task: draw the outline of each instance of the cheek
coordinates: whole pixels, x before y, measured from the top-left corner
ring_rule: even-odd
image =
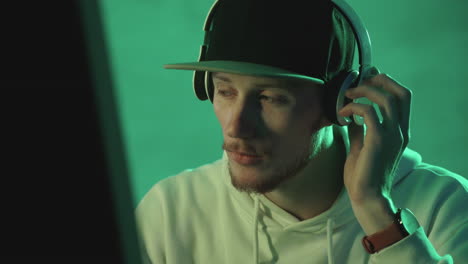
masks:
[[[226,111],[222,111],[221,112],[222,108],[220,104],[216,102],[216,99],[213,103],[213,109],[216,117],[222,128],[224,125],[226,118]]]
[[[271,139],[272,143],[278,154],[282,156],[286,153],[291,153],[297,150],[302,149],[302,146],[306,145],[307,141],[310,137],[310,131],[307,127],[307,123],[292,114],[288,114],[286,115],[273,115],[268,117],[268,122],[266,119],[265,121],[268,125],[268,127],[271,132]]]
[[[304,109],[292,109],[288,111],[277,111],[265,112],[263,115],[263,119],[265,123],[272,132],[280,137],[285,136],[299,136],[310,135],[318,124],[319,118],[319,114],[312,109],[309,109],[305,112]]]
[[[292,112],[287,114],[272,116],[269,122],[273,135],[272,139],[278,154],[283,157],[285,154],[292,157],[297,155],[292,153],[302,153],[309,148],[311,137],[318,130],[320,123],[320,115],[313,109],[309,109],[309,110],[301,113],[297,112]]]
[[[275,134],[284,134],[292,124],[292,117],[293,117],[290,113],[278,111],[265,111],[262,115],[262,117],[263,121],[270,131],[271,131]]]

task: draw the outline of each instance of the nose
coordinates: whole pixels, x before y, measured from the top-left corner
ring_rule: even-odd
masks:
[[[242,139],[246,139],[253,138],[257,136],[257,130],[259,126],[259,116],[258,106],[251,102],[244,101],[239,103],[232,107],[228,121],[226,127],[226,131],[227,136],[234,138]]]

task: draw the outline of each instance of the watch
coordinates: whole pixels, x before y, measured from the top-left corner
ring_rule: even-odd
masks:
[[[420,226],[415,216],[409,209],[405,208],[398,208],[398,209],[395,215],[395,218],[392,224],[386,228],[378,232],[368,236],[363,237],[362,242],[364,247],[368,253],[372,254],[381,250],[388,246],[393,244],[414,233]]]

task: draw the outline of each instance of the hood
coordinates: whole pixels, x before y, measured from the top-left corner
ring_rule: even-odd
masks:
[[[334,263],[333,258],[333,236],[334,230],[355,219],[346,189],[344,186],[338,197],[330,208],[319,215],[307,220],[301,221],[269,200],[264,195],[248,194],[244,192],[240,192],[232,186],[227,164],[228,158],[224,151],[223,158],[223,179],[233,200],[234,204],[242,219],[252,226],[253,254],[252,262],[258,264],[258,242],[259,224],[261,232],[265,232],[263,227],[268,227],[269,232],[301,232],[317,234],[325,232],[327,236],[328,256],[328,264]],[[422,160],[420,155],[416,152],[407,148],[404,152],[400,161],[394,180],[393,185],[397,184],[409,174]],[[345,139],[346,148],[349,149],[348,144]]]

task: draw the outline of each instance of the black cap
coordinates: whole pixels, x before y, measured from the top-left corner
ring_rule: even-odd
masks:
[[[207,47],[203,61],[165,65],[165,68],[217,72],[227,72],[243,74],[284,77],[322,81],[326,82],[342,70],[351,70],[353,59],[355,42],[352,29],[345,19],[329,0],[291,0],[287,1],[271,0],[219,0],[213,16],[211,28],[205,39]]]

